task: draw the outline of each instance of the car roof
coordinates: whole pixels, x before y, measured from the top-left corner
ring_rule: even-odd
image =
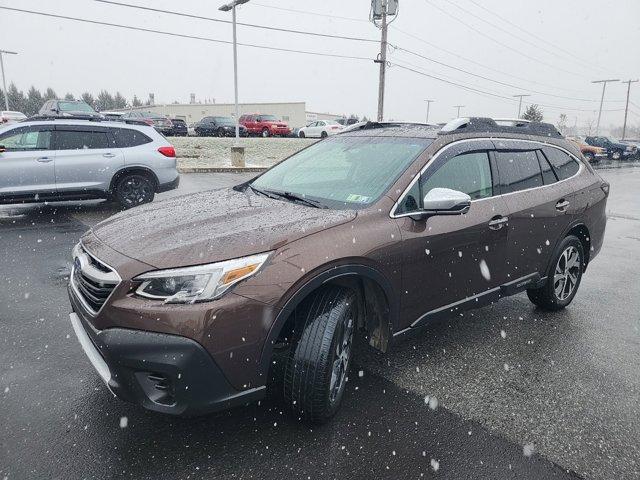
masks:
[[[11,124],[11,127],[20,126],[43,125],[60,125],[81,126],[104,127],[108,127],[125,128],[129,127],[140,128],[148,128],[153,129],[153,127],[147,125],[126,123],[121,121],[100,120],[100,121],[84,119],[66,119],[59,117],[60,118],[40,119],[27,119],[17,123]]]

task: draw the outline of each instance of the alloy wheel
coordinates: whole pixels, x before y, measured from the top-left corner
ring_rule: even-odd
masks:
[[[345,383],[350,359],[353,339],[354,325],[354,319],[351,310],[340,323],[336,332],[337,341],[333,359],[330,385],[329,390],[329,398],[332,403],[339,397]]]
[[[564,301],[572,294],[576,287],[579,277],[581,265],[580,253],[575,246],[569,246],[561,254],[556,265],[554,276],[554,292],[557,300]]]
[[[123,202],[130,206],[133,206],[145,203],[149,197],[152,191],[151,186],[145,178],[138,176],[130,176],[120,185],[120,197],[122,198]]]

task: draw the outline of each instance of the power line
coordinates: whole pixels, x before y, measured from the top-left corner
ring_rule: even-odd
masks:
[[[480,35],[507,49],[512,51],[532,61],[539,63],[555,70],[559,70],[572,75],[582,78],[584,77],[584,75],[555,66],[537,58],[526,54],[515,48],[505,43],[500,41],[462,20],[429,0],[423,0],[428,4],[442,13],[467,27],[479,35]]]
[[[223,44],[231,44],[234,42],[206,37],[177,33],[131,26],[93,20],[54,14],[43,12],[0,6],[0,9],[5,10],[67,20],[98,25],[106,26],[163,35],[197,40]],[[244,43],[239,43],[236,45],[266,50],[285,52],[327,57],[361,60],[372,61],[373,59],[368,57],[354,56],[302,50],[284,48]]]
[[[535,44],[530,40],[522,37],[513,33],[499,25],[496,24],[484,18],[479,16],[455,3],[450,0],[442,0],[476,19],[487,24],[496,29],[518,40],[539,50],[543,51],[564,61],[567,56],[565,55],[561,55],[555,51],[549,49]],[[583,68],[585,68],[584,63],[577,61],[574,56],[569,56],[571,61],[578,64]],[[587,65],[586,68],[593,70],[592,65]]]
[[[597,102],[597,100],[564,96],[536,90],[505,82],[478,74],[469,71],[440,61],[423,55],[418,53],[395,45],[390,45],[399,51],[403,51],[407,53],[437,64],[481,79],[512,88],[520,90],[524,90],[541,95],[546,96],[570,100],[588,102]]]
[[[545,43],[550,46],[558,50],[563,52],[573,58],[579,59],[585,63],[589,64],[589,62],[578,57],[574,54],[563,48],[555,43],[549,41],[525,29],[511,21],[507,18],[498,14],[482,5],[474,0],[468,0],[468,1],[502,21],[512,26],[522,32],[532,37],[541,42]],[[605,69],[600,67],[596,66],[599,70],[605,71]]]
[[[329,18],[351,21],[362,23],[369,23],[369,21],[363,19],[351,17],[341,16],[329,14],[325,14],[321,13],[295,9],[280,7],[258,3],[256,2],[252,2],[252,5],[276,10],[289,12],[310,15]]]
[[[256,24],[237,22],[237,26],[241,26],[268,30],[327,38],[331,38],[364,42],[377,43],[377,40],[365,38],[340,35],[328,34],[323,33],[274,27]],[[155,8],[131,4],[117,2],[109,0],[93,0],[97,2],[111,5],[136,9],[148,11],[195,19],[227,24],[231,24],[231,21],[174,11]]]

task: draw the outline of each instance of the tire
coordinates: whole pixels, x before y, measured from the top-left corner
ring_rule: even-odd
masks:
[[[270,136],[270,132],[269,129],[265,128],[264,128],[261,133],[261,134],[263,138],[266,138]]]
[[[585,152],[583,155],[586,160],[590,163],[593,163],[595,159],[595,155],[591,152]]]
[[[152,202],[155,194],[155,182],[146,175],[137,173],[127,174],[117,180],[114,190],[114,199],[125,209]]]
[[[611,159],[616,160],[620,160],[622,157],[622,152],[618,150],[616,150],[611,153]]]
[[[338,411],[344,395],[346,381],[351,360],[354,332],[356,326],[358,309],[357,296],[352,290],[330,285],[320,289],[303,301],[297,310],[300,314],[298,326],[299,331],[294,332],[294,340],[285,369],[284,382],[284,398],[297,416],[307,423],[320,424],[330,419]]]
[[[321,138],[323,139],[328,137],[328,135],[326,131],[322,131],[324,132],[321,132]]]
[[[216,133],[218,137],[225,137],[225,132],[223,128],[219,128]]]
[[[305,133],[302,131],[300,131],[298,136],[300,137],[298,138],[305,138]]]
[[[527,290],[527,294],[532,303],[545,310],[554,311],[560,310],[569,305],[575,296],[580,284],[584,267],[584,252],[582,243],[576,236],[570,235],[563,239],[557,249],[547,275],[547,280],[541,288]],[[577,259],[573,256],[577,254]]]

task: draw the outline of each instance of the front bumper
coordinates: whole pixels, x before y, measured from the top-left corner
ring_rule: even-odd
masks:
[[[74,311],[70,315],[72,326],[85,353],[96,370],[111,392],[123,400],[138,404],[150,410],[176,415],[197,415],[225,409],[259,400],[265,395],[266,386],[240,391],[229,384],[221,370],[202,346],[193,340],[179,336],[138,330],[119,328],[96,329],[83,317],[80,309],[76,307],[73,293],[68,291]]]

